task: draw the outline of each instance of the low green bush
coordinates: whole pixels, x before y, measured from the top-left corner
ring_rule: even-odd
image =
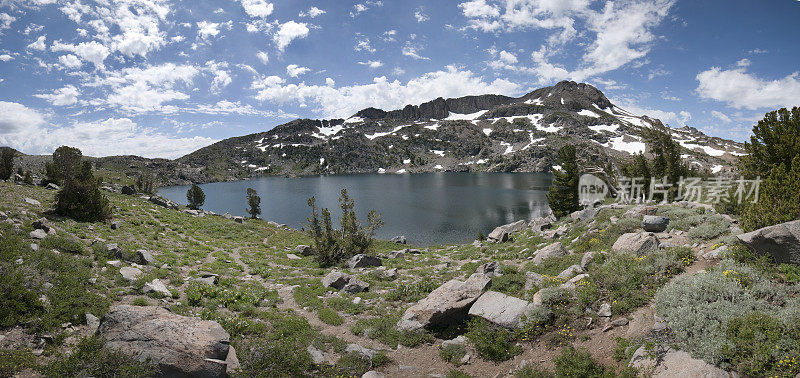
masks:
[[[317,316],[323,323],[331,325],[336,326],[342,325],[344,322],[344,318],[337,312],[327,307],[323,307],[317,311]]]
[[[521,353],[522,349],[517,343],[518,333],[493,324],[480,318],[474,318],[469,321],[467,331],[465,335],[481,357],[494,362],[500,362],[505,361]]]
[[[353,334],[366,336],[372,339],[377,339],[383,343],[393,348],[399,344],[408,347],[415,347],[425,342],[430,342],[433,338],[429,333],[422,331],[401,331],[397,330],[396,325],[399,317],[395,315],[388,315],[371,318],[359,319],[355,324],[350,327]]]
[[[50,235],[41,240],[40,248],[42,249],[57,250],[61,252],[79,255],[88,255],[88,248],[79,240],[77,238],[60,235]]]
[[[148,362],[140,362],[134,358],[123,353],[111,350],[103,347],[103,340],[95,336],[91,336],[83,339],[75,348],[71,355],[60,355],[39,370],[47,377],[148,377],[159,375],[157,368]]]
[[[707,217],[705,222],[696,226],[690,230],[687,234],[690,238],[700,240],[710,240],[729,232],[731,224],[726,218],[718,215]]]
[[[491,282],[491,286],[492,290],[496,291],[512,296],[521,298],[524,297],[524,290],[526,279],[525,272],[521,272],[514,266],[502,265],[503,273],[502,275],[492,277]]]
[[[724,345],[721,352],[726,361],[735,366],[737,371],[746,376],[794,377],[800,370],[798,363],[800,358],[800,321],[796,320],[789,324],[784,324],[774,317],[760,312],[753,312],[743,316],[734,318],[729,321],[726,334],[729,343]]]
[[[604,367],[594,360],[589,352],[582,350],[576,350],[572,345],[563,348],[561,354],[554,359],[555,371],[556,377],[584,377],[588,378],[601,377],[615,377],[614,373],[605,369]]]
[[[273,320],[268,330],[254,334],[245,336],[235,344],[241,367],[239,375],[243,377],[289,377],[310,376],[312,371],[316,368],[311,357],[305,349],[317,334],[305,318],[298,316],[289,316],[287,317],[279,317]]]
[[[460,344],[450,344],[444,347],[440,347],[439,352],[439,356],[445,361],[454,365],[459,366],[461,365],[461,359],[466,355],[467,351],[465,346]]]
[[[24,369],[37,367],[35,355],[28,349],[23,349],[0,349],[0,376],[5,377],[11,377],[16,373]]]
[[[385,298],[390,301],[415,302],[423,298],[439,286],[436,282],[432,282],[429,280],[422,280],[422,281],[411,283],[405,283],[403,282],[399,283],[386,294]]]

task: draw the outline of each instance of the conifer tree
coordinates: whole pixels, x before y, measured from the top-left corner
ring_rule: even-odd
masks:
[[[554,179],[547,195],[549,205],[554,215],[558,217],[562,217],[576,211],[581,209],[578,196],[579,172],[576,156],[576,150],[574,146],[570,145],[566,145],[557,151],[562,171],[557,170],[553,170]]]
[[[67,179],[71,178],[77,169],[81,167],[82,153],[78,148],[65,146],[61,146],[54,151],[52,161],[45,164],[45,174],[46,178],[42,184],[54,183],[60,186],[64,185]]]
[[[0,179],[5,180],[9,179],[13,173],[13,166],[14,152],[11,148],[5,147],[0,150]]]
[[[201,188],[194,183],[187,192],[187,199],[189,208],[195,210],[199,210],[202,205],[204,204],[205,200],[205,195]]]
[[[247,192],[246,196],[248,203],[249,207],[247,211],[250,215],[252,219],[256,219],[261,213],[260,202],[261,204],[261,199],[255,190],[251,188],[247,188]]]
[[[91,162],[87,161],[81,162],[79,158],[77,161],[70,161],[70,163],[74,163],[80,168],[72,168],[70,173],[64,178],[63,185],[56,195],[56,202],[55,209],[56,213],[67,216],[79,221],[89,221],[87,222],[100,221],[106,219],[110,216],[111,212],[108,199],[100,190],[100,182],[93,175]]]

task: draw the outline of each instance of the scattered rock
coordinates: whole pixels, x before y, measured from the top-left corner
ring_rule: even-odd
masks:
[[[362,378],[385,378],[386,376],[386,374],[372,370],[365,373],[360,377]]]
[[[404,250],[398,250],[396,251],[392,251],[387,254],[386,257],[389,259],[403,258],[405,255],[405,254]]]
[[[244,217],[240,216],[234,216],[233,218],[234,222],[239,223],[244,223],[245,219]]]
[[[598,312],[598,316],[603,317],[611,317],[612,315],[611,305],[607,303],[604,303],[600,305]]]
[[[495,324],[508,328],[516,328],[521,326],[522,318],[533,309],[533,305],[529,302],[494,291],[487,291],[476,300],[474,304],[470,307],[468,314],[472,316],[477,316]]]
[[[541,234],[547,239],[555,239],[565,234],[568,230],[567,225],[563,225],[554,230],[552,229],[551,229],[544,232]]]
[[[355,277],[350,277],[348,281],[344,286],[342,290],[350,294],[356,294],[365,291],[369,288],[369,284]]]
[[[150,360],[159,367],[165,376],[225,377],[228,365],[239,365],[229,345],[230,336],[217,322],[202,320],[198,318],[181,316],[159,307],[142,307],[122,305],[112,308],[103,318],[97,333],[105,340],[106,347],[128,354],[141,361]]]
[[[37,229],[32,231],[29,233],[30,238],[39,240],[44,239],[47,235],[47,233],[43,230],[41,229]]]
[[[172,294],[163,282],[158,279],[155,279],[143,285],[142,291],[145,293],[155,292],[163,295],[166,297],[170,297]]]
[[[578,221],[583,221],[591,219],[596,216],[598,209],[590,207],[582,210],[576,211],[570,214],[571,219]]]
[[[629,321],[627,318],[619,318],[614,320],[611,323],[611,325],[616,327],[628,325]]]
[[[293,260],[301,260],[302,258],[294,254],[290,253],[286,255],[288,259]]]
[[[598,256],[598,253],[594,251],[588,251],[590,252],[586,252],[582,258],[580,263],[580,267],[585,270],[586,270],[593,259],[597,256]]]
[[[155,263],[155,259],[151,253],[145,250],[138,250],[136,251],[139,262],[140,263],[146,265],[150,265],[154,263]]]
[[[336,271],[332,271],[324,277],[322,278],[321,282],[324,287],[332,287],[338,290],[340,290],[347,284],[350,279],[350,276],[344,273]]]
[[[533,261],[535,265],[539,264],[545,259],[553,257],[559,257],[564,256],[568,253],[566,249],[561,242],[556,242],[545,247],[535,252],[535,256]]]
[[[217,283],[218,279],[218,275],[216,274],[209,273],[205,273],[200,276],[201,277],[195,278],[195,281],[210,285],[214,285]]]
[[[179,205],[176,203],[170,200],[165,199],[157,196],[151,196],[149,199],[150,202],[162,207],[170,209],[177,210],[179,209]]]
[[[534,272],[526,272],[526,276],[525,291],[532,290],[534,286],[540,287],[546,279],[543,275]]]
[[[316,348],[312,345],[309,345],[306,349],[307,353],[308,352],[312,359],[313,363],[319,365],[327,362],[322,351]]]
[[[452,345],[466,345],[468,341],[467,340],[465,336],[461,335],[451,340],[446,340],[442,342],[442,348]]]
[[[469,308],[478,298],[488,286],[491,280],[488,276],[481,274],[473,274],[466,281],[450,280],[431,292],[428,296],[407,309],[396,325],[400,330],[416,330],[431,325],[445,324],[460,320],[466,315]]]
[[[313,248],[307,245],[299,245],[295,247],[294,252],[298,253],[302,256],[311,256],[315,253],[314,252]]]
[[[488,277],[501,276],[503,275],[503,270],[498,261],[492,261],[482,265],[477,268],[476,273],[486,274]]]
[[[682,351],[678,351],[668,348],[664,351],[650,351],[643,345],[635,351],[629,365],[640,371],[647,371],[649,376],[656,378],[681,377],[726,378],[736,376],[719,368],[709,364],[702,360],[693,358],[686,352]]]
[[[115,257],[118,258],[122,258],[122,251],[119,246],[115,243],[109,243],[111,244],[107,244],[107,250],[110,255]]]
[[[121,228],[121,221],[117,220],[111,222],[110,227],[112,230],[116,230]]]
[[[566,280],[568,280],[575,276],[584,272],[580,265],[572,265],[560,273],[557,277]]]
[[[90,313],[86,313],[85,315],[87,327],[92,334],[96,332],[100,324],[100,319],[92,314]]]
[[[375,350],[364,347],[354,343],[350,343],[352,344],[348,344],[345,350],[346,353],[356,353],[361,355],[370,359],[374,358],[377,353]]]
[[[121,194],[126,195],[133,195],[137,194],[137,192],[135,188],[132,186],[126,185],[121,187]]]
[[[566,282],[560,285],[561,288],[567,289],[571,290],[576,288],[579,281],[590,276],[587,274],[578,274],[570,279]]]
[[[728,249],[728,247],[726,246],[721,246],[717,248],[702,255],[703,258],[707,260],[711,260],[720,259],[724,256]]]
[[[520,231],[526,228],[527,228],[527,223],[525,220],[521,220],[508,224],[498,227],[503,229],[509,234]]]
[[[391,239],[391,243],[392,242],[400,244],[407,244],[407,240],[405,236],[396,236]]]
[[[661,232],[665,231],[670,221],[670,219],[666,217],[653,215],[645,215],[642,220],[641,225],[644,231],[649,232]]]
[[[659,241],[655,234],[638,232],[636,233],[628,233],[621,235],[613,245],[612,250],[613,252],[624,253],[632,253],[638,256],[642,256],[658,249]]]
[[[44,231],[46,233],[50,233],[52,229],[54,232],[54,230],[51,223],[45,218],[41,218],[31,223],[34,229],[39,229]]]
[[[357,254],[351,258],[348,262],[348,266],[352,269],[366,267],[381,266],[382,264],[381,260],[376,257],[364,254]]]
[[[51,190],[60,190],[60,188],[57,184],[53,183],[48,183],[46,187],[46,189]]]
[[[557,220],[555,216],[552,213],[547,216],[534,219],[529,222],[528,226],[533,232],[540,233],[550,228]]]
[[[505,242],[509,240],[509,233],[502,227],[497,227],[488,235],[487,239],[491,242],[497,242],[501,243]]]
[[[392,269],[387,269],[383,271],[381,273],[383,277],[393,279],[397,278],[398,274],[397,268],[390,268]]]
[[[785,263],[796,264],[800,264],[800,220],[796,220],[762,228],[751,232],[737,235],[738,240],[758,255],[770,255],[775,259],[778,264]]]
[[[137,279],[142,275],[142,271],[140,269],[133,267],[124,267],[120,268],[120,273],[124,279],[125,279],[129,281],[133,281]]]
[[[112,266],[115,267],[121,267],[122,263],[120,260],[111,260],[107,261],[107,264]]]
[[[31,205],[37,206],[41,206],[41,202],[37,200],[30,198],[26,197],[25,199],[24,197],[24,202]]]
[[[664,330],[668,328],[668,325],[666,321],[657,315],[654,315],[654,321],[653,328],[652,326],[653,331],[659,332]]]

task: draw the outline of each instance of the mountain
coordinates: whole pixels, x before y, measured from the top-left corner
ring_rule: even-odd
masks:
[[[555,151],[566,143],[577,145],[581,165],[589,170],[616,172],[619,161],[648,148],[641,135],[644,129],[658,128],[668,131],[685,149],[683,156],[693,167],[715,173],[731,170],[736,157],[744,153],[743,144],[706,135],[692,127],[668,128],[657,119],[633,114],[615,105],[598,89],[587,84],[564,81],[552,86],[539,89],[518,98],[495,95],[470,96],[450,99],[439,98],[419,105],[408,105],[398,110],[364,109],[347,119],[318,120],[298,119],[264,132],[226,139],[170,162],[159,162],[153,166],[165,179],[165,184],[232,180],[265,175],[295,176],[302,175],[356,173],[400,173],[446,171],[530,172],[549,171],[556,162]]]

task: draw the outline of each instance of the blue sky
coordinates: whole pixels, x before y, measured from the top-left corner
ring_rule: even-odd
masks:
[[[564,79],[592,83],[618,105],[636,113],[656,117],[674,127],[690,125],[712,135],[744,141],[755,122],[770,110],[800,104],[800,1],[794,0],[739,1],[735,0],[623,0],[611,2],[586,0],[357,1],[182,0],[0,0],[0,145],[9,145],[31,154],[49,153],[62,144],[77,146],[90,156],[129,154],[174,158],[227,137],[263,131],[295,118],[344,118],[367,106],[392,109],[437,98],[489,93],[517,96]]]

